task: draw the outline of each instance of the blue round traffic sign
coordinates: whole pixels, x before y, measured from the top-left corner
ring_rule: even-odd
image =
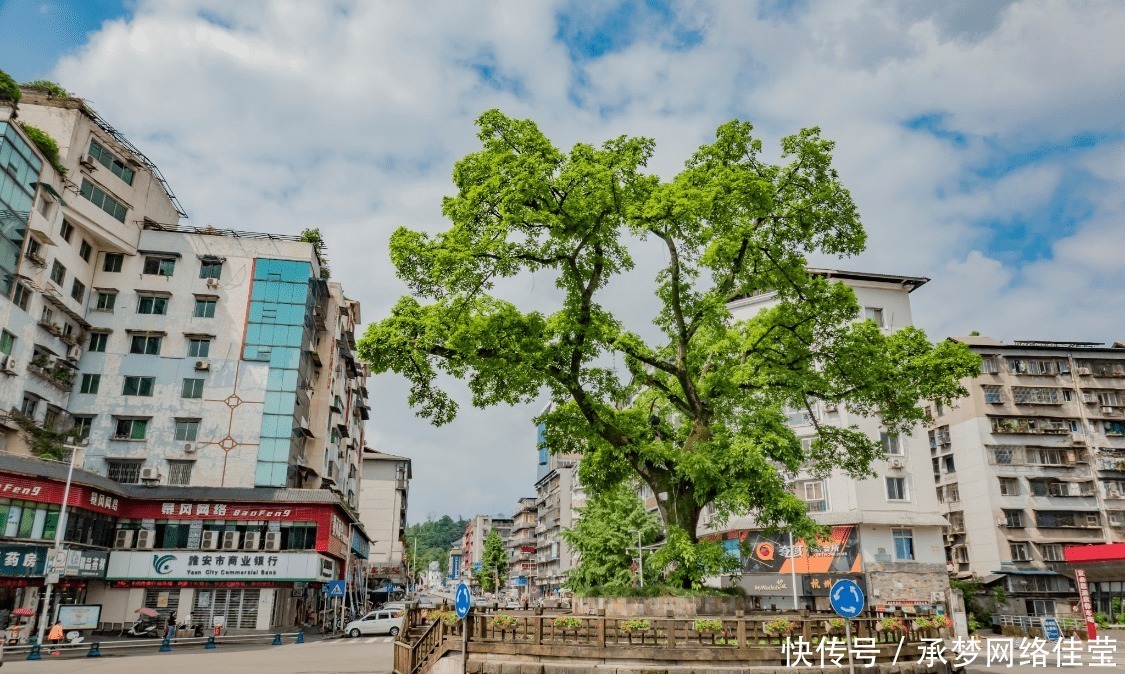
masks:
[[[468,614],[471,607],[472,601],[471,593],[467,584],[463,582],[457,586],[455,593],[455,612],[459,618],[465,618]]]
[[[843,579],[832,584],[830,592],[830,602],[833,609],[840,616],[846,618],[854,618],[862,612],[865,604],[865,598],[862,590],[855,581],[848,579]]]

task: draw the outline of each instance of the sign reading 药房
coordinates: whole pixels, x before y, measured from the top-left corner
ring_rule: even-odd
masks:
[[[322,570],[322,556],[314,552],[283,552],[269,553],[257,552],[192,550],[171,552],[157,551],[114,551],[110,553],[107,578],[111,580],[143,580],[147,579],[236,581],[247,580],[284,582],[325,580]]]
[[[23,577],[36,576],[43,576],[49,551],[46,547],[23,545],[0,545],[0,576],[19,576]]]

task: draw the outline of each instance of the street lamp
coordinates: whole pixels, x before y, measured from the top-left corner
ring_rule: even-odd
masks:
[[[66,483],[55,533],[54,542],[48,561],[51,565],[47,571],[42,611],[37,632],[37,643],[42,644],[44,637],[47,623],[49,619],[52,592],[60,574],[51,571],[56,556],[65,552],[62,547],[62,541],[66,527],[67,508],[72,481],[75,460],[80,449],[84,449],[86,444],[78,445],[61,445],[70,450],[69,465]],[[65,556],[63,562],[65,570]]]
[[[630,533],[636,533],[638,537],[638,573],[640,580],[640,587],[644,588],[643,563],[643,550],[642,531],[638,529],[630,530]]]

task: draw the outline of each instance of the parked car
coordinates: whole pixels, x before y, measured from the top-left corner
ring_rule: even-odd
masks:
[[[506,609],[518,609],[522,607],[519,602],[513,599],[510,599],[505,602],[504,607]]]
[[[473,600],[473,607],[488,607],[491,603],[490,601],[484,598],[477,598]]]
[[[397,611],[405,611],[405,606],[404,602],[399,601],[395,601],[386,603],[379,607],[380,610]]]
[[[343,629],[348,637],[358,637],[365,634],[388,634],[392,636],[397,636],[401,630],[403,619],[403,609],[389,610],[385,608],[380,610],[372,611],[362,618],[348,623]]]

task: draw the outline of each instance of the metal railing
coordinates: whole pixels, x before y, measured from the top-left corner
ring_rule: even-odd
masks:
[[[107,651],[111,653],[124,653],[146,649],[157,653],[165,648],[165,638],[134,638],[127,640],[104,641],[96,639],[84,640],[78,643],[65,642],[57,644],[22,644],[3,647],[4,657],[9,660],[25,658],[38,648],[42,656],[57,651],[60,656],[68,654],[72,657],[90,655],[92,649],[96,653]],[[202,637],[175,637],[167,640],[172,651],[185,648],[202,649],[217,648],[223,645],[263,643],[280,645],[304,642],[304,632],[264,633]]]

